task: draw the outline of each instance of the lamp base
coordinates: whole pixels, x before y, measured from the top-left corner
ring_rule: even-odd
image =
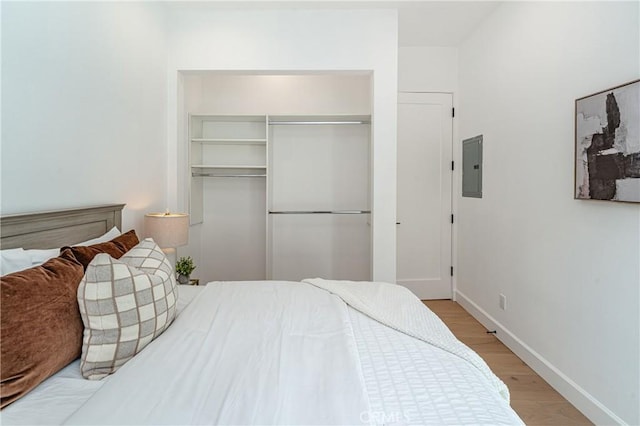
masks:
[[[162,248],[163,253],[164,252],[168,259],[171,265],[174,269],[175,271],[175,267],[177,259],[177,252],[175,248]]]

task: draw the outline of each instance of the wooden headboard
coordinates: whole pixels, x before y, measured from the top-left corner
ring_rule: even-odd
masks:
[[[73,244],[101,236],[116,225],[121,231],[121,214],[124,204],[105,205],[83,208],[24,214],[8,215],[0,218],[0,248],[5,249],[21,247],[27,249],[44,249],[60,247]]]

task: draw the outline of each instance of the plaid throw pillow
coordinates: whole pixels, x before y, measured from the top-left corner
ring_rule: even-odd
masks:
[[[117,260],[105,253],[99,254],[89,263],[84,276],[78,288],[78,302],[84,326],[84,331],[81,364],[81,370],[84,377],[90,379],[100,379],[114,372],[158,336],[171,324],[176,315],[177,289],[173,268],[164,254],[152,239],[145,239]]]

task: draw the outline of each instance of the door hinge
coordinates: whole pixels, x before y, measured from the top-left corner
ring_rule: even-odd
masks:
[[[454,171],[455,169],[455,162],[453,161],[451,161],[451,170]]]
[[[451,222],[453,225],[454,221],[454,214],[451,214]]]
[[[450,268],[450,276],[453,276],[454,274],[454,269],[452,265]]]
[[[455,108],[452,108],[452,117],[455,117]]]

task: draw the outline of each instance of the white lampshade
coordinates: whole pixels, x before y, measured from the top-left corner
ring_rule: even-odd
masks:
[[[145,215],[144,224],[146,236],[153,238],[160,248],[174,248],[188,244],[189,230],[189,215],[181,213],[149,213]]]

